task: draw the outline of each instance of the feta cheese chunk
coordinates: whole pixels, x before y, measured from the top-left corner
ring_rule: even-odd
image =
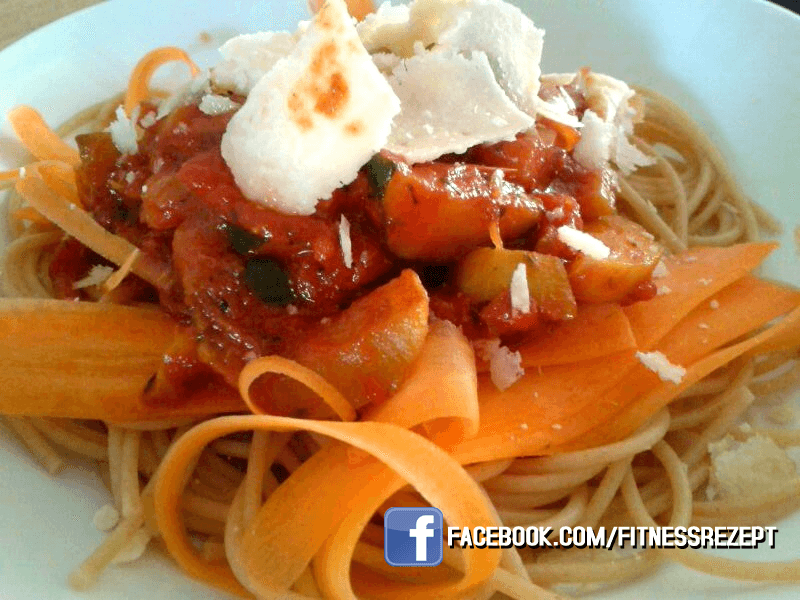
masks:
[[[400,110],[400,102],[361,43],[343,0],[328,0],[299,39],[289,55],[279,60],[252,88],[245,103],[232,118],[222,139],[222,154],[241,190],[247,198],[288,214],[308,215],[314,212],[318,200],[326,198],[337,188],[354,180],[360,167],[383,146],[388,138],[393,118]]]

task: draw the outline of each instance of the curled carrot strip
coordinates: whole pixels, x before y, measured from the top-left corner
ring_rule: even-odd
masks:
[[[197,75],[200,71],[199,67],[194,63],[186,52],[176,47],[161,47],[148,52],[137,64],[131,74],[128,87],[124,101],[124,109],[127,115],[131,115],[134,108],[147,98],[151,97],[152,93],[149,86],[152,76],[159,67],[169,62],[182,61],[189,66],[193,77]]]
[[[80,157],[78,151],[63,140],[49,127],[39,112],[28,106],[20,106],[9,112],[8,119],[15,133],[20,141],[38,160],[55,160],[64,162],[76,168],[80,163]]]
[[[162,463],[156,476],[154,502],[158,527],[169,552],[190,575],[236,593],[244,593],[244,587],[236,579],[228,566],[204,560],[187,535],[181,513],[181,497],[198,455],[212,440],[237,431],[293,431],[304,430],[328,436],[371,454],[402,479],[414,486],[427,501],[441,509],[447,521],[465,527],[496,523],[493,510],[481,488],[451,456],[422,436],[388,423],[360,422],[352,423],[306,420],[261,415],[223,417],[207,421],[189,430],[172,447]],[[300,550],[305,547],[307,537],[320,535],[316,519],[296,509],[297,503],[289,503],[290,523],[285,521],[285,502],[268,501],[243,531],[242,550],[248,561],[242,566],[246,574],[246,583],[275,597],[286,593],[307,566],[307,558]],[[499,564],[500,552],[492,549],[464,550],[464,575],[456,581],[406,586],[403,598],[453,597],[473,589],[490,578]],[[315,495],[307,506],[317,506],[319,513],[324,515],[326,507],[348,508],[338,505],[336,497],[325,498]],[[350,475],[357,478],[364,465],[352,467]],[[385,487],[389,493],[398,486],[387,481]],[[301,492],[308,494],[311,488],[300,485]],[[344,468],[343,462],[337,461],[337,468]]]
[[[122,265],[136,249],[130,242],[107,231],[95,221],[92,215],[52,190],[43,180],[37,177],[26,177],[17,181],[16,188],[18,193],[46,218],[60,227],[67,233],[75,237],[86,246],[118,265]],[[157,287],[164,287],[170,276],[167,268],[152,261],[141,260],[141,255],[132,268],[133,272]]]
[[[344,421],[355,421],[356,413],[353,407],[341,393],[317,373],[292,360],[274,355],[255,359],[246,365],[239,377],[239,391],[246,404],[254,414],[265,414],[250,398],[249,389],[253,382],[264,374],[272,373],[284,375],[292,378],[305,385],[314,392]]]

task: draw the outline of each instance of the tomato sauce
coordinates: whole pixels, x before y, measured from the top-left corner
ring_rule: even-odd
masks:
[[[275,353],[282,354],[297,346],[326,319],[409,267],[416,269],[429,291],[431,312],[459,324],[470,338],[498,336],[512,340],[552,322],[554,312],[534,309],[524,318],[514,317],[508,293],[480,303],[459,291],[452,280],[460,262],[473,248],[489,246],[489,228],[496,222],[508,247],[558,256],[568,265],[577,254],[557,238],[556,229],[564,224],[581,230],[585,220],[593,221],[614,213],[612,173],[587,171],[573,160],[569,151],[579,135],[543,121],[534,132],[518,135],[515,141],[477,146],[464,154],[421,165],[406,165],[396,157],[380,154],[363,168],[354,182],[335,191],[311,216],[284,215],[243,197],[220,153],[220,140],[233,113],[207,116],[195,105],[186,105],[142,131],[137,154],[120,156],[108,133],[87,134],[78,138],[82,161],[77,176],[81,201],[103,227],[137,245],[146,259],[166,264],[172,277],[162,288],[148,291],[184,326],[184,334],[159,375],[176,389],[212,372],[233,386],[244,363],[251,358]],[[66,299],[82,295],[71,286],[101,259],[69,242],[59,249],[50,269],[57,294]],[[353,265],[346,266],[339,235],[342,215],[349,221]],[[632,300],[647,296],[649,278],[636,284]],[[152,387],[168,395],[163,381]],[[146,115],[156,107],[144,105],[141,114]]]

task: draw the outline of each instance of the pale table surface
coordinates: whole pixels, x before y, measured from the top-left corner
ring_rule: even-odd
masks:
[[[34,30],[59,18],[86,7],[99,3],[102,0],[0,0],[0,50],[6,46]]]

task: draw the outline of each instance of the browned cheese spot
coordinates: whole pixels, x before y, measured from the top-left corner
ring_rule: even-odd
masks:
[[[340,49],[334,39],[320,45],[315,51],[311,59],[308,72],[297,81],[289,97],[287,106],[291,117],[302,130],[312,129],[315,114],[333,119],[343,111],[349,99],[349,88],[341,70]]]
[[[359,121],[360,120],[356,120],[348,123],[345,127],[345,132],[354,136],[358,136],[362,131],[364,127],[363,122]]]

